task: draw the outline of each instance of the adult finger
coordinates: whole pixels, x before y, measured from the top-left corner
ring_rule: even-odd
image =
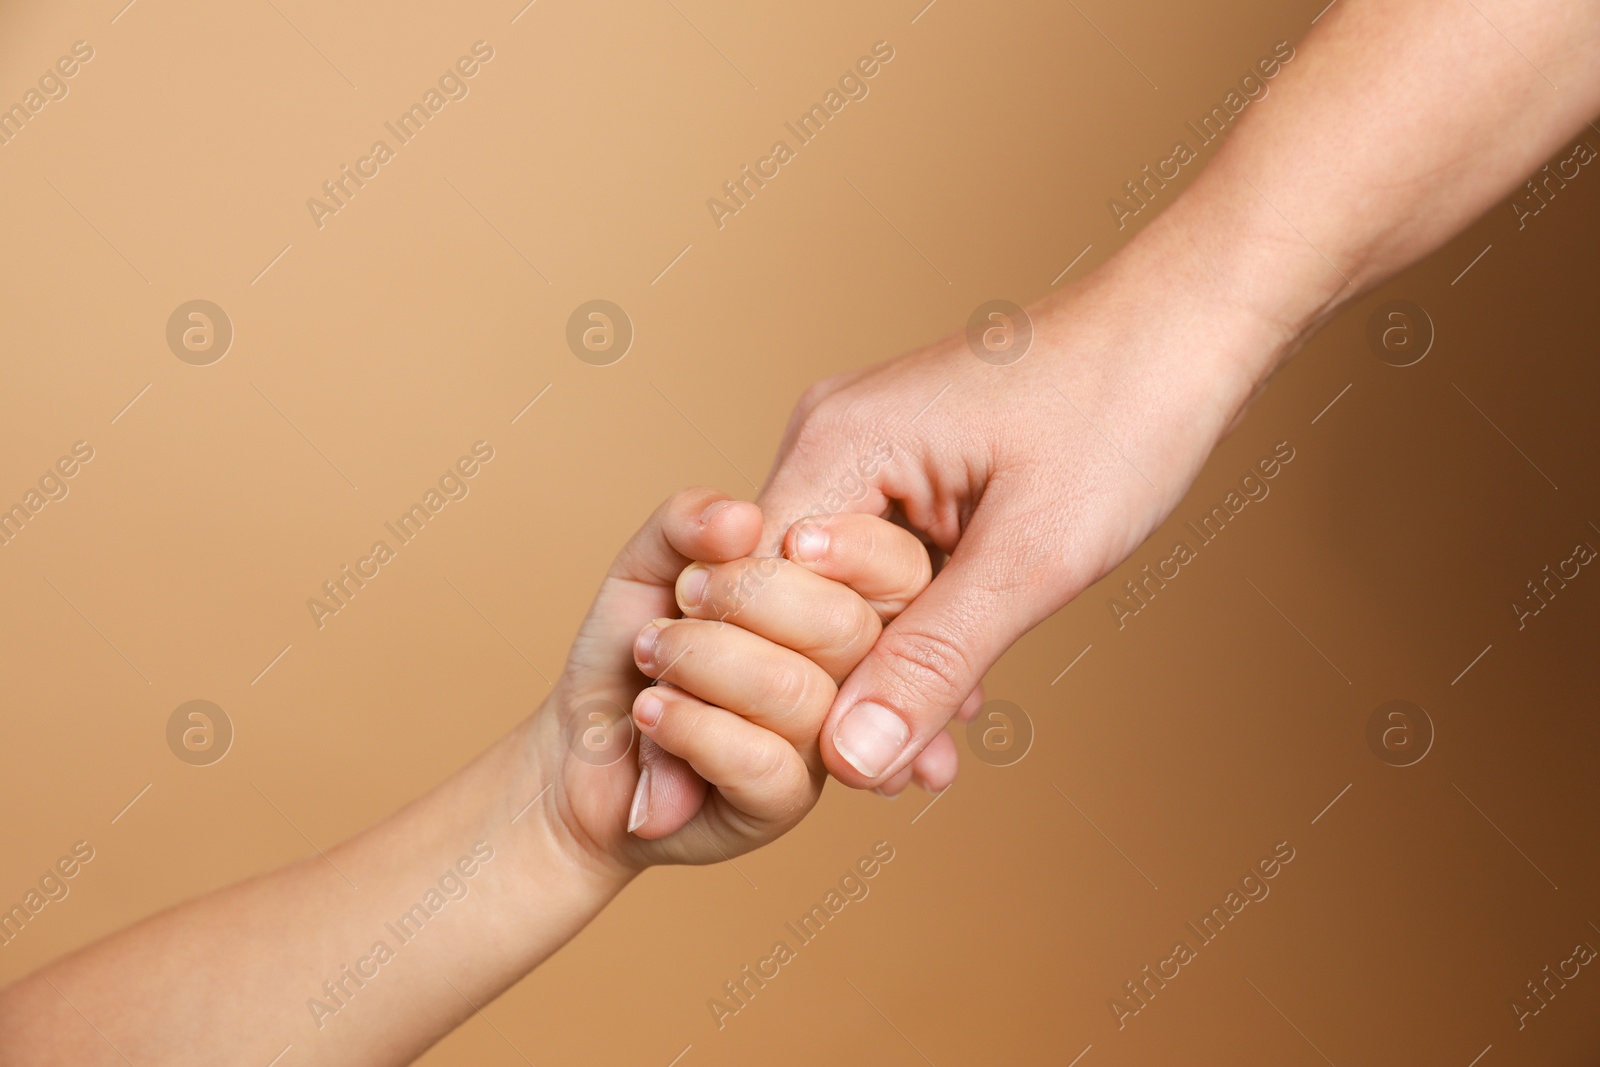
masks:
[[[968,696],[957,711],[956,718],[962,722],[970,722],[976,717],[984,702],[984,689],[980,683]]]
[[[874,791],[889,800],[897,800],[901,794],[912,782],[912,771],[910,767],[906,767],[886,778]]]
[[[915,783],[930,793],[940,793],[955,781],[959,764],[959,757],[954,739],[947,731],[940,731],[931,738],[925,748],[915,756],[909,766]]]
[[[1039,525],[1009,514],[999,493],[990,487],[945,569],[902,615],[890,623],[867,656],[844,683],[822,730],[822,753],[829,770],[844,783],[860,788],[874,787],[907,765],[946,725],[991,666],[1012,643],[1050,613],[1055,583],[1046,581],[1041,571],[1053,553],[1018,540]]]
[[[878,486],[883,472],[896,454],[893,445],[883,438],[858,434],[842,429],[838,435],[830,435],[825,447],[799,444],[797,437],[808,411],[803,400],[795,413],[773,469],[757,500],[766,523],[757,550],[762,555],[780,555],[787,531],[800,520],[810,516],[845,513],[885,515],[892,504]]]

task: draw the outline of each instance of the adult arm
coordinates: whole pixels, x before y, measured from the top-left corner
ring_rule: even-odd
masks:
[[[1437,248],[1526,178],[1600,110],[1600,6],[1581,0],[1337,0],[1187,190],[1094,273],[1029,308],[1035,331],[1032,350],[1016,364],[996,368],[973,357],[960,334],[877,367],[819,383],[799,402],[762,501],[773,543],[883,440],[895,453],[854,510],[899,509],[952,558],[927,591],[890,625],[840,691],[824,727],[823,753],[833,775],[854,786],[900,785],[912,774],[937,789],[954,776],[954,747],[946,740],[928,748],[986,671],[1015,640],[1124,560],[1172,512],[1216,444],[1277,367],[1340,306]]]

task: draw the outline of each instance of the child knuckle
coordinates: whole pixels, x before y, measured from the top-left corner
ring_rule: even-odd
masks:
[[[809,672],[789,666],[763,671],[762,681],[764,689],[762,696],[763,705],[771,709],[785,720],[799,717],[813,701],[813,683]]]

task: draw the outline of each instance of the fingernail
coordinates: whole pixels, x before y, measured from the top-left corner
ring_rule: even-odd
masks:
[[[889,794],[880,787],[873,790],[876,793],[887,800],[894,801],[900,799],[900,794]]]
[[[826,552],[829,541],[828,534],[823,530],[811,524],[799,529],[796,536],[796,554],[802,562],[817,562]]]
[[[909,737],[909,731],[902,719],[887,708],[873,702],[863,702],[855,705],[843,718],[836,729],[833,742],[840,755],[860,773],[870,778],[879,777],[900,755]]]
[[[693,563],[680,574],[677,584],[677,595],[680,606],[686,609],[697,606],[703,598],[710,570],[702,563]]]
[[[664,703],[661,698],[647,689],[640,697],[636,704],[635,711],[635,718],[643,727],[654,727],[660,720],[664,707]]]
[[[648,665],[653,658],[655,649],[659,639],[663,620],[654,620],[642,629],[636,639],[634,647],[636,662],[641,665]]]
[[[737,501],[730,499],[724,499],[713,502],[702,511],[699,521],[703,524],[709,523],[716,515],[725,510]]]
[[[650,767],[645,767],[641,771],[631,804],[627,832],[632,833],[642,826],[649,816],[649,795]]]

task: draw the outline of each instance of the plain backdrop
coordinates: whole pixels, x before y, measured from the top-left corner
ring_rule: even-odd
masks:
[[[1120,231],[1108,204],[1281,41],[1301,44],[1322,1],[1296,2],[739,5],[715,0],[353,5],[99,0],[8,5],[0,19],[0,104],[18,100],[79,40],[94,54],[0,152],[4,377],[0,395],[0,504],[16,503],[79,440],[95,455],[1,552],[0,904],[16,902],[77,840],[96,856],[0,955],[3,981],[160,908],[329,846],[418,795],[538,706],[610,557],[661,498],[690,483],[753,497],[802,388],[942,336],[991,298],[1027,303],[1103,262],[1160,204]],[[1600,946],[1594,781],[1598,578],[1586,567],[1520,629],[1512,604],[1582,541],[1597,547],[1594,301],[1600,177],[1584,171],[1523,228],[1506,202],[1428,261],[1347,310],[1283,369],[1168,523],[1126,565],[1021,641],[988,678],[989,695],[1020,707],[976,755],[961,729],[962,777],[936,804],[916,789],[894,803],[834,786],[801,829],[733,866],[649,871],[566,950],[426,1056],[425,1064],[1355,1064],[1577,1064],[1600,1043],[1600,980],[1584,969],[1520,1029],[1510,1002],[1582,942]],[[320,629],[305,604],[480,439],[495,449],[470,488]],[[707,1005],[881,840],[896,857],[799,957],[719,1029]],[[1107,603],[1283,441],[1296,457],[1197,559],[1121,627]],[[894,51],[867,87],[720,229],[706,203],[882,40]],[[1152,967],[1280,841],[1295,859],[1122,1028],[1109,1002]],[[594,367],[566,347],[567,317],[591,298],[622,306],[636,334],[623,360]],[[198,698],[222,707],[236,734],[225,759],[196,767],[167,747],[172,710]],[[167,347],[168,316],[195,298],[221,306],[235,333],[224,359],[195,367]],[[1394,298],[1423,307],[1435,336],[1421,363],[1392,367],[1367,342],[1369,317]],[[1394,699],[1424,708],[1433,739],[1419,763],[1392,767],[1367,740],[1374,710]],[[404,146],[385,130],[480,40],[494,57]],[[395,156],[319,226],[306,202],[382,138]],[[1441,167],[1496,150],[1491,135]]]

